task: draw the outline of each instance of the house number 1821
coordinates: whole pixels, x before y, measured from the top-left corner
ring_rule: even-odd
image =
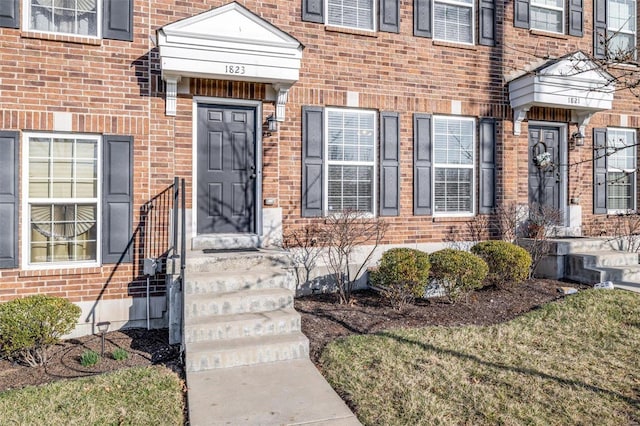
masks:
[[[240,65],[225,65],[225,73],[230,74],[245,74],[245,67]]]

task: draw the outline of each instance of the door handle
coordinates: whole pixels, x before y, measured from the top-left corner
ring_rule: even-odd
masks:
[[[250,179],[254,179],[256,178],[256,174],[255,172],[256,168],[255,165],[251,165],[250,168],[250,172],[249,177]]]

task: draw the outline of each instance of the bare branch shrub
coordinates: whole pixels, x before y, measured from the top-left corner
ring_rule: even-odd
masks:
[[[321,254],[321,246],[318,241],[320,232],[318,225],[313,224],[311,225],[306,225],[301,229],[294,230],[286,235],[283,240],[283,246],[288,252],[296,268],[296,284],[298,288],[311,280],[311,273],[317,265],[317,261]],[[299,273],[302,269],[303,276]]]
[[[340,213],[333,214],[327,217],[324,224],[319,227],[320,240],[324,248],[323,256],[336,284],[338,300],[341,304],[349,303],[355,281],[367,266],[375,250],[380,243],[387,229],[387,225],[381,218],[371,217],[365,213],[351,210],[347,210]],[[364,257],[356,262],[355,256],[360,246],[372,245]]]
[[[614,250],[633,252],[640,252],[640,214],[630,211],[625,213],[621,213],[614,216],[610,224],[611,229],[607,233],[611,237],[607,240]]]
[[[513,243],[517,243],[523,223],[527,217],[527,206],[513,202],[511,202],[504,205],[501,205],[496,208],[495,217],[495,222],[496,232],[502,240]]]
[[[554,236],[555,232],[555,227],[561,224],[563,216],[561,211],[552,207],[543,205],[534,204],[530,206],[527,220],[522,228],[522,236],[528,240],[523,240],[518,235],[518,243],[528,250],[531,256],[532,260],[529,276],[529,278],[533,277],[536,269],[544,257],[548,254],[552,244],[547,237]]]

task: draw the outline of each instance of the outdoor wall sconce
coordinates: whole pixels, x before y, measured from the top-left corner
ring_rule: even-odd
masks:
[[[278,130],[278,124],[274,114],[270,114],[266,119],[267,123],[267,130],[270,132],[277,132]]]
[[[570,142],[575,146],[583,146],[584,144],[585,137],[580,131],[576,131],[571,134],[570,138]]]

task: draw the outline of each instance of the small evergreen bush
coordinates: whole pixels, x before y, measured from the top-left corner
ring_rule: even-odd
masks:
[[[485,260],[489,267],[489,273],[486,281],[499,287],[505,287],[514,286],[524,281],[528,276],[532,261],[531,255],[523,248],[507,241],[486,241],[477,244],[471,248],[471,252]]]
[[[394,309],[401,310],[408,304],[412,304],[416,297],[422,297],[428,281],[430,266],[428,254],[419,250],[407,248],[394,248],[385,252],[382,256],[377,270],[371,272],[371,281],[374,286],[380,289],[381,293]]]
[[[80,362],[83,367],[91,367],[97,364],[99,360],[100,356],[97,352],[90,350],[88,350],[83,353],[80,358]]]
[[[452,249],[443,249],[430,254],[429,258],[431,265],[431,277],[438,284],[442,286],[451,302],[455,302],[462,296],[466,296],[472,291],[482,287],[483,281],[486,277],[488,273],[488,265],[484,260],[474,254],[465,251]]]
[[[129,357],[127,351],[121,348],[117,348],[112,352],[112,356],[114,360],[121,361],[125,360]]]
[[[31,366],[43,365],[47,362],[49,348],[59,341],[60,337],[72,331],[76,324],[81,313],[80,308],[67,300],[62,298],[43,295],[33,295],[0,304],[0,349],[4,355],[23,362]]]

